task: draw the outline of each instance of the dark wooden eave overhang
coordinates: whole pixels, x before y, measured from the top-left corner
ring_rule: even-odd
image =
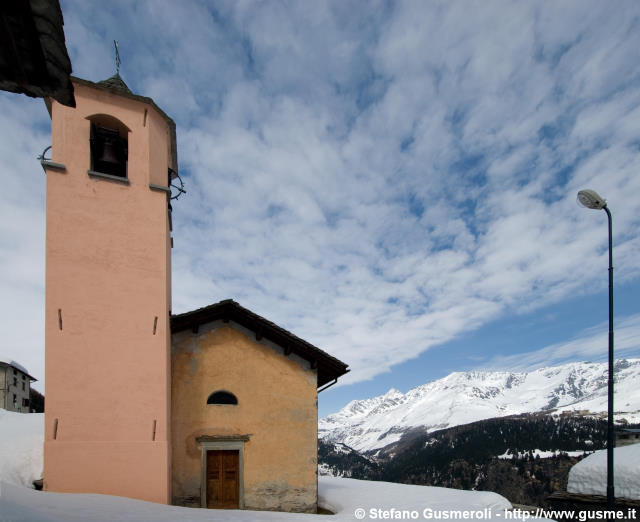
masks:
[[[70,80],[71,64],[66,47],[63,25],[64,21],[58,0],[7,0],[0,3],[0,89],[12,92],[22,93],[32,97],[53,98],[65,106],[75,107],[74,90]]]
[[[229,299],[189,312],[171,316],[171,332],[176,333],[187,330],[196,332],[200,325],[219,320],[226,322],[232,321],[254,332],[257,340],[264,338],[269,340],[284,349],[285,354],[294,353],[309,362],[312,368],[316,368],[318,377],[316,386],[320,387],[337,379],[349,371],[346,364],[275,324],[243,307],[236,302]]]

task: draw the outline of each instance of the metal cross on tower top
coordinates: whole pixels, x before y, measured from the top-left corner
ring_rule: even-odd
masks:
[[[116,73],[118,76],[119,74],[120,64],[121,62],[118,48],[118,44],[116,40],[114,40],[115,53]]]

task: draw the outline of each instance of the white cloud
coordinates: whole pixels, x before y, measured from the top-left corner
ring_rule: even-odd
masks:
[[[86,2],[62,1],[67,39],[76,75],[98,81],[112,74],[111,39],[119,39],[123,63],[122,74],[131,88],[151,97],[177,121],[180,166],[189,194],[174,204],[174,312],[181,312],[231,297],[349,363],[353,369],[344,382],[366,379],[510,311],[523,312],[603,288],[606,263],[606,216],[576,207],[575,192],[586,187],[601,191],[611,202],[615,220],[617,282],[627,285],[637,282],[639,161],[635,122],[640,100],[640,73],[635,55],[640,42],[635,3],[623,3],[614,11],[599,3],[531,4],[500,2],[489,5],[449,3],[307,3],[182,2],[115,3],[100,15]],[[21,221],[30,244],[26,253],[9,249],[12,231],[0,229],[7,270],[30,270],[11,295],[42,295],[42,193],[4,169],[2,175],[35,211]],[[16,99],[4,97],[5,129],[18,126],[14,145],[2,150],[18,164],[32,165],[31,143],[45,132],[29,123],[46,121],[46,114],[25,118]],[[23,261],[36,252],[41,258],[31,269]],[[10,196],[2,194],[2,208],[9,208]],[[29,317],[29,307],[13,313]],[[42,328],[35,315],[30,328]]]
[[[602,323],[583,332],[575,338],[566,342],[556,343],[537,350],[514,355],[494,357],[482,367],[488,369],[504,369],[522,371],[532,370],[546,366],[551,366],[571,361],[584,361],[589,360],[593,362],[606,360],[608,356],[608,323]],[[614,326],[614,355],[616,359],[627,357],[637,357],[640,352],[640,313],[617,320]]]

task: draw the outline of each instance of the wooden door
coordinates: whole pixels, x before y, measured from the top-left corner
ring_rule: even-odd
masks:
[[[230,509],[239,508],[239,450],[211,450],[207,452],[206,492],[207,508]]]

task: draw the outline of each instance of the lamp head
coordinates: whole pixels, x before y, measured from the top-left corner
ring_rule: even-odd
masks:
[[[578,203],[585,208],[601,210],[606,206],[606,200],[593,190],[586,189],[578,192],[577,199]]]

